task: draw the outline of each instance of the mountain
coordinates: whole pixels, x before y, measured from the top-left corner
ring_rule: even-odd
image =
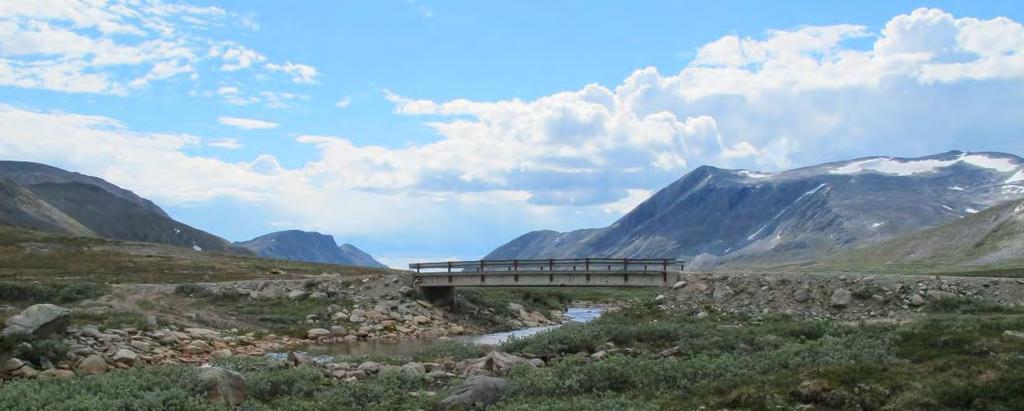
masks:
[[[372,256],[351,244],[346,243],[339,246],[339,249],[346,259],[352,263],[350,265],[369,267],[387,268],[387,266],[375,260]]]
[[[39,198],[29,190],[22,187],[7,178],[0,177],[0,224],[43,231],[84,236],[95,236],[93,232],[51,205]]]
[[[675,257],[692,259],[692,266],[755,265],[811,260],[959,219],[995,204],[1024,197],[1024,159],[1005,153],[967,153],[956,151],[918,158],[868,157],[774,173],[722,169],[702,165],[661,190],[608,227],[567,232],[541,231],[530,232],[490,252],[485,259],[584,257]]]
[[[932,228],[902,236],[879,243],[841,253],[823,260],[815,265],[822,267],[837,268],[855,265],[869,267],[894,267],[920,266],[924,268],[956,266],[962,267],[979,266],[989,266],[1024,265],[1024,199],[1001,204],[972,215]]]
[[[386,267],[361,250],[349,244],[345,244],[339,247],[332,236],[318,233],[295,230],[289,230],[267,234],[248,241],[236,243],[239,247],[243,247],[263,257],[298,261],[384,268]]]
[[[249,254],[249,251],[234,246],[226,240],[172,219],[154,203],[101,179],[63,170],[55,167],[36,163],[8,161],[0,161],[0,176],[6,179],[8,187],[15,186],[22,189],[10,188],[20,193],[20,198],[29,199],[24,195],[31,192],[36,205],[22,208],[21,214],[12,210],[0,210],[0,220],[18,226],[62,233],[92,234],[111,239],[178,245],[197,249]],[[54,217],[59,224],[20,223],[28,209],[50,210],[47,214],[53,215],[52,210],[59,210],[61,214]]]

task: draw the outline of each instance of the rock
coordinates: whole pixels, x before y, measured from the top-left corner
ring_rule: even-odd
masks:
[[[424,316],[415,316],[413,319],[414,323],[419,324],[426,324],[430,322],[430,319]]]
[[[40,373],[30,365],[25,365],[11,374],[17,376],[24,378],[34,378]]]
[[[601,359],[607,356],[607,352],[603,350],[592,353],[590,357],[594,359]]]
[[[368,373],[375,373],[381,369],[381,364],[376,362],[368,361],[361,364],[356,368],[359,370]]]
[[[23,367],[26,363],[20,359],[14,358],[10,358],[2,363],[0,366],[0,374],[9,374]]]
[[[40,339],[56,333],[63,332],[70,324],[70,310],[62,307],[50,304],[37,304],[27,308],[20,313],[10,318],[5,321],[6,328],[0,334],[0,336],[4,336],[16,334],[29,334]]]
[[[147,327],[151,330],[157,329],[159,326],[159,322],[156,316],[154,315],[147,315],[145,318],[145,322]]]
[[[216,359],[223,359],[232,357],[233,355],[232,351],[229,349],[223,349],[219,350],[216,350],[211,353],[211,358]]]
[[[943,299],[952,298],[956,297],[956,294],[950,292],[938,290],[930,290],[926,293],[929,300],[938,300]]]
[[[37,378],[46,379],[69,379],[74,377],[75,375],[73,371],[62,369],[49,369],[39,373]]]
[[[512,302],[511,301],[508,305],[509,310],[513,312],[514,313],[518,313],[525,310],[524,306],[520,304]]]
[[[329,298],[328,294],[327,294],[323,292],[314,292],[310,294],[309,293],[309,298],[315,300],[321,301],[326,300]]]
[[[1002,335],[1002,339],[1009,341],[1024,342],[1024,332],[1010,330],[1006,330]]]
[[[306,291],[296,290],[287,293],[286,297],[291,300],[299,300],[305,298],[307,295]]]
[[[122,349],[117,350],[111,359],[117,363],[122,363],[128,365],[132,365],[138,359],[138,355],[134,352],[128,349]]]
[[[220,340],[220,333],[212,330],[200,328],[187,328],[183,330],[193,339],[212,340]]]
[[[317,340],[331,336],[332,332],[329,330],[321,328],[314,328],[307,331],[307,337],[312,340]]]
[[[313,363],[313,360],[307,355],[303,353],[292,351],[290,351],[287,357],[289,362],[296,366],[306,365]]]
[[[802,400],[809,402],[818,403],[823,402],[824,397],[833,389],[831,385],[828,381],[821,379],[814,379],[802,381],[798,387],[797,392]]]
[[[205,392],[209,402],[214,403],[222,403],[231,406],[239,406],[245,401],[246,393],[245,380],[243,376],[239,373],[218,367],[205,367],[200,368],[198,378],[200,386]]]
[[[698,319],[704,319],[708,317],[709,317],[709,313],[708,313],[704,311],[700,311],[695,317]]]
[[[657,302],[661,302],[665,300],[666,298],[667,297],[663,294],[659,294],[659,295],[655,297],[654,301]]]
[[[414,289],[408,286],[402,286],[398,289],[398,293],[403,296],[408,297],[412,297],[414,294]]]
[[[926,302],[924,298],[919,294],[915,294],[910,298],[909,303],[911,306],[918,307],[924,305]]]
[[[454,410],[478,408],[484,408],[499,401],[504,394],[507,388],[507,384],[506,380],[499,378],[483,376],[475,376],[469,378],[460,386],[454,390],[450,396],[439,402],[436,408],[438,410]]]
[[[105,373],[108,367],[108,366],[105,360],[101,356],[93,354],[87,357],[80,362],[76,368],[78,372],[87,375],[95,375]]]
[[[728,285],[722,284],[715,285],[712,295],[712,298],[716,301],[721,302],[733,296],[735,294],[732,290]]]
[[[810,300],[811,293],[809,289],[805,287],[797,289],[793,294],[793,300],[799,303],[804,303]]]
[[[680,281],[676,282],[672,287],[673,290],[677,290],[686,286],[688,282],[680,280],[682,281]]]
[[[850,302],[852,297],[852,293],[848,290],[844,288],[838,288],[833,291],[830,298],[830,305],[835,308],[844,308],[848,306]]]
[[[329,328],[332,335],[339,336],[344,336],[348,334],[348,330],[345,327],[336,325]]]
[[[485,356],[478,359],[464,361],[459,368],[463,373],[470,374],[474,374],[486,371],[499,374],[519,364],[529,363],[528,359],[511,354],[497,351],[492,351]]]
[[[359,309],[353,309],[351,314],[348,318],[349,322],[357,323],[361,323],[366,321],[366,311]]]

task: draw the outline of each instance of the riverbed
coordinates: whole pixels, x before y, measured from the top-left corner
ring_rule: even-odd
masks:
[[[521,338],[557,328],[567,323],[584,323],[599,318],[606,310],[602,307],[569,307],[565,313],[566,321],[560,324],[537,327],[532,327],[483,335],[458,337],[450,339],[427,339],[371,341],[340,342],[325,344],[310,344],[293,350],[308,355],[318,362],[330,361],[332,356],[374,356],[409,357],[435,344],[446,341],[459,340],[481,345],[494,346],[499,345],[514,337]],[[286,358],[287,353],[269,353],[268,356],[280,359]]]

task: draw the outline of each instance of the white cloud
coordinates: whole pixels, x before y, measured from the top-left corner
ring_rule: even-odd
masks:
[[[231,138],[223,138],[214,140],[207,143],[208,146],[230,150],[235,150],[245,147],[239,140]]]
[[[289,62],[280,65],[267,62],[268,58],[259,52],[241,44],[211,38],[232,22],[250,29],[257,27],[251,16],[241,17],[216,7],[198,7],[185,4],[150,1],[139,2],[123,0],[104,1],[72,0],[60,2],[24,0],[8,0],[0,3],[0,86],[41,89],[70,93],[88,93],[126,95],[153,82],[183,77],[198,81],[200,71],[240,72],[244,69],[257,69],[264,73],[282,71],[291,76],[293,83],[314,83],[318,72],[313,66]]]
[[[251,67],[255,64],[266,60],[265,56],[251,49],[241,45],[232,43],[225,44],[211,47],[208,53],[209,57],[219,57],[222,61],[221,70],[231,72]]]
[[[345,108],[349,107],[352,101],[352,100],[349,96],[345,96],[335,103],[335,106],[339,108]]]
[[[285,73],[292,76],[292,81],[296,83],[309,84],[315,83],[315,77],[319,74],[317,68],[303,64],[298,64],[287,61],[281,65],[270,63],[265,66],[271,71]]]
[[[169,203],[198,202],[224,197],[265,205],[276,220],[338,233],[395,233],[414,225],[428,239],[432,229],[456,230],[469,237],[477,227],[518,232],[539,227],[568,228],[579,224],[581,212],[591,221],[604,221],[647,198],[652,190],[701,164],[757,169],[773,169],[865,155],[925,154],[966,146],[1024,148],[1019,138],[1024,122],[1019,98],[1024,92],[1024,34],[1019,23],[1003,18],[988,19],[956,18],[940,11],[924,9],[893,18],[878,34],[856,24],[769,31],[761,37],[726,36],[699,49],[693,62],[676,73],[664,74],[653,68],[639,68],[615,86],[590,85],[529,100],[474,101],[466,99],[439,101],[383,92],[399,115],[428,116],[424,123],[438,134],[435,141],[398,148],[356,144],[341,136],[301,135],[295,140],[317,151],[316,160],[288,168],[268,154],[240,163],[187,155],[182,149],[201,143],[196,137],[135,132],[108,118],[0,107],[0,156],[50,161],[104,177]],[[243,85],[226,83],[216,93],[233,104],[285,105],[308,97],[281,91],[246,92]],[[103,90],[103,76],[85,84],[72,82],[57,73],[46,80]],[[450,229],[455,218],[466,223]]]
[[[280,125],[278,123],[254,119],[220,116],[217,121],[221,124],[247,130],[258,129],[271,129],[276,128]]]

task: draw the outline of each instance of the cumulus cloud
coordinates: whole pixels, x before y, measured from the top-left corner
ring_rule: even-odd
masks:
[[[0,107],[0,155],[66,164],[169,202],[193,202],[225,197],[263,204],[275,210],[277,220],[338,233],[357,232],[387,234],[391,230],[441,228],[471,235],[477,220],[490,230],[519,232],[537,227],[572,228],[581,221],[605,221],[649,197],[652,191],[700,164],[768,170],[874,154],[928,154],[953,148],[996,147],[1007,150],[1024,149],[1019,135],[1024,126],[1024,34],[1019,23],[1003,18],[988,19],[958,18],[940,10],[920,9],[891,19],[878,33],[856,24],[773,30],[756,37],[729,35],[698,48],[694,61],[673,74],[642,67],[612,86],[594,84],[529,100],[478,101],[463,99],[440,101],[383,91],[397,115],[425,116],[424,124],[438,135],[434,141],[397,148],[357,144],[341,135],[299,135],[295,141],[318,152],[314,160],[291,168],[268,154],[239,164],[185,154],[185,149],[201,142],[192,136],[136,132],[110,118]],[[243,87],[227,83],[216,92],[237,104],[286,104],[302,95],[246,93]],[[468,223],[450,228],[453,219]]]
[[[335,104],[335,106],[339,108],[345,108],[349,107],[352,101],[351,97],[347,96],[345,96],[338,100]]]
[[[200,70],[208,69],[234,72],[257,67],[265,72],[284,71],[294,82],[313,83],[319,72],[312,66],[289,62],[280,65],[268,62],[268,58],[257,51],[235,42],[217,40],[211,37],[232,23],[253,28],[250,16],[242,17],[216,7],[199,7],[181,3],[141,2],[126,0],[99,1],[75,0],[60,2],[24,0],[9,0],[0,3],[0,86],[53,90],[68,93],[85,93],[127,95],[152,83],[186,76],[191,79],[198,79]]]
[[[217,121],[221,124],[230,126],[246,130],[259,129],[271,129],[276,128],[280,125],[278,123],[267,121],[254,119],[220,116]]]

